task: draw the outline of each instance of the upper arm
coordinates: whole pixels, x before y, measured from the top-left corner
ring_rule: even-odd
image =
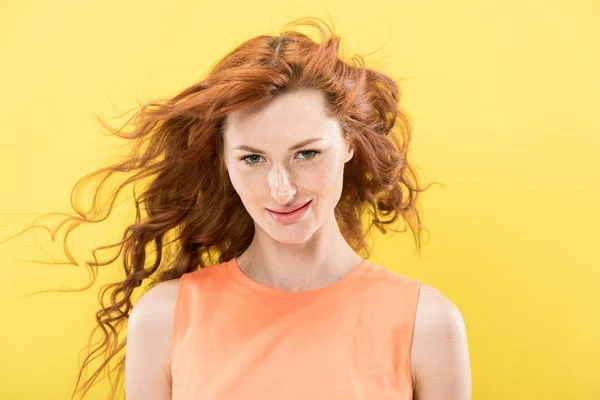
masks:
[[[437,289],[428,285],[421,284],[414,331],[414,336],[411,354],[411,363],[413,367],[415,383],[414,400],[471,400],[472,394],[471,370],[465,324],[462,315],[457,307]]]
[[[125,372],[125,388],[127,400],[171,400],[171,378],[170,371],[172,339],[175,303],[179,279],[175,279],[157,284],[140,297],[131,311],[128,322],[126,345]]]

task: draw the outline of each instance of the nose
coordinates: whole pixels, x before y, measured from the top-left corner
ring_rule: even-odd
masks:
[[[292,182],[291,174],[281,165],[275,165],[269,173],[268,178],[272,198],[273,197],[279,204],[285,205],[293,202],[293,199],[296,193],[296,189]]]

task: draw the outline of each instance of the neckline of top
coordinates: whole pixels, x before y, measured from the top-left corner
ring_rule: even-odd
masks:
[[[226,268],[232,277],[240,283],[253,290],[271,296],[287,299],[304,299],[313,298],[325,293],[336,290],[352,281],[361,275],[372,265],[367,259],[363,259],[354,269],[336,281],[324,287],[306,291],[291,291],[268,286],[254,280],[248,276],[242,271],[237,262],[237,258],[232,258],[224,264]]]

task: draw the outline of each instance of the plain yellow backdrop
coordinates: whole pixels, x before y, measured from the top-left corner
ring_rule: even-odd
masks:
[[[256,34],[276,34],[287,21],[304,16],[333,17],[347,54],[365,54],[368,65],[401,80],[404,107],[415,123],[411,154],[425,184],[439,181],[420,197],[427,232],[421,258],[415,254],[410,234],[383,237],[375,230],[373,261],[437,287],[461,309],[467,326],[475,400],[598,399],[600,293],[599,251],[600,125],[598,117],[600,86],[600,3],[589,1],[383,1],[302,0],[284,1],[104,1],[100,2],[31,0],[26,2],[2,2],[0,17],[0,121],[0,188],[1,238],[12,235],[33,221],[21,213],[70,212],[69,192],[79,177],[114,160],[122,149],[115,139],[103,136],[94,114],[110,119],[143,102],[172,95],[198,80],[216,61],[236,45]],[[48,259],[39,244],[52,256],[61,257],[62,243],[52,244],[44,231],[36,230],[0,246],[0,310],[3,320],[0,332],[0,399],[68,399],[98,307],[98,287],[119,275],[118,266],[103,269],[97,286],[85,293],[45,294],[22,299],[16,297],[37,290],[80,287],[89,278],[83,267],[35,265],[22,259]],[[89,259],[88,249],[118,240],[125,223],[118,218],[103,225],[81,230],[70,243],[80,260]],[[93,389],[90,399],[101,399],[106,391],[106,381]]]

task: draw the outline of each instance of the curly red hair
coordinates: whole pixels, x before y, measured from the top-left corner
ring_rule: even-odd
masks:
[[[119,336],[133,306],[132,297],[134,290],[145,282],[151,287],[163,281],[179,278],[186,273],[239,256],[250,244],[254,234],[254,224],[231,184],[223,160],[223,124],[227,114],[296,88],[315,88],[324,92],[328,114],[340,122],[344,136],[355,149],[354,157],[345,165],[343,190],[334,214],[342,233],[354,250],[370,257],[366,237],[373,225],[383,232],[400,217],[411,228],[418,251],[421,246],[421,218],[417,208],[418,193],[422,191],[414,168],[409,164],[407,154],[412,133],[409,118],[399,105],[401,94],[397,82],[385,74],[365,67],[363,57],[357,56],[346,62],[338,55],[340,39],[329,25],[317,18],[304,18],[291,22],[292,26],[310,26],[317,29],[321,39],[319,43],[293,29],[283,30],[279,36],[262,35],[250,39],[237,47],[216,64],[204,79],[171,98],[144,104],[127,123],[134,127],[129,133],[100,122],[115,135],[132,143],[131,152],[125,160],[83,176],[72,190],[72,205],[78,216],[69,215],[52,233],[69,223],[64,242],[65,255],[77,266],[66,245],[67,235],[80,224],[104,221],[112,212],[117,195],[128,185],[147,181],[137,196],[134,188],[136,220],[124,230],[122,240],[112,245],[95,248],[93,254],[94,262],[86,262],[93,277],[84,290],[90,288],[96,280],[98,267],[113,263],[122,253],[125,279],[102,287],[100,295],[101,309],[96,313],[97,325],[90,337],[90,344],[96,330],[101,330],[105,338],[87,356],[79,373],[72,399],[79,393],[84,397],[101,372],[119,352],[123,352],[116,366],[118,384],[123,376],[125,340],[119,341]],[[99,207],[98,194],[109,177],[124,173],[133,174],[110,194],[107,212],[94,219]],[[94,177],[103,177],[97,186],[91,210],[85,213],[73,198]],[[106,360],[80,388],[83,369],[100,354]],[[113,259],[98,262],[95,251],[119,247],[119,252]],[[149,266],[147,260],[149,243],[154,243],[156,254]],[[111,399],[118,389],[112,384]]]

